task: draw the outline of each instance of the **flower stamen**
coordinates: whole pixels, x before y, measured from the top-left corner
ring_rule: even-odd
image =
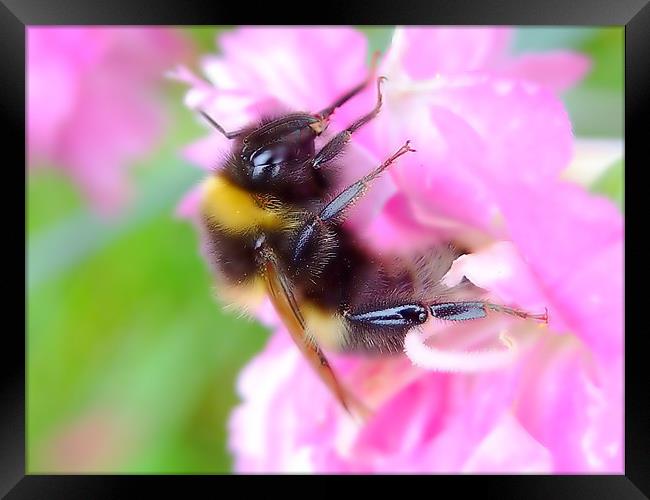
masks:
[[[508,335],[506,331],[502,331],[499,335],[498,340],[506,348],[491,348],[463,351],[447,351],[425,343],[434,333],[425,334],[415,330],[407,334],[405,341],[405,353],[414,364],[424,369],[446,372],[474,373],[495,370],[509,365],[516,359],[518,352],[517,346],[513,338]]]

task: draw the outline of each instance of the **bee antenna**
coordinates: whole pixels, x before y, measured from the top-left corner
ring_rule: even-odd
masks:
[[[203,110],[199,110],[199,113],[217,130],[228,139],[231,140],[241,135],[245,131],[241,130],[232,132],[228,132],[220,125],[209,115]]]

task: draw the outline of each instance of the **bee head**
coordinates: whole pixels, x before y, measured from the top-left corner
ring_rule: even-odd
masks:
[[[310,164],[315,152],[315,139],[325,128],[322,121],[312,115],[304,114],[292,114],[272,121],[254,130],[244,137],[241,143],[240,157],[242,173],[247,179],[251,188],[256,189],[269,188],[279,184],[305,181],[304,176],[309,174]]]

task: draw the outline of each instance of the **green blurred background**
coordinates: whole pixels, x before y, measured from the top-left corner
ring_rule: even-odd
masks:
[[[183,86],[168,81],[167,100],[172,117],[170,129],[159,149],[134,168],[137,199],[120,218],[107,221],[92,213],[67,178],[55,170],[31,172],[27,179],[27,469],[29,473],[64,472],[194,473],[230,472],[231,459],[226,446],[228,414],[237,402],[235,383],[240,368],[263,346],[268,335],[263,327],[222,311],[214,300],[209,274],[198,253],[194,227],[173,215],[176,204],[185,192],[203,177],[200,170],[180,160],[179,148],[204,135],[206,130],[182,104]],[[513,52],[573,49],[592,57],[593,67],[585,81],[564,95],[577,137],[623,139],[623,28],[539,28],[517,29]],[[623,204],[623,160],[612,164],[591,188]],[[183,30],[194,40],[198,53],[216,52],[215,37],[223,29],[199,28]],[[373,50],[387,47],[392,28],[363,28]]]

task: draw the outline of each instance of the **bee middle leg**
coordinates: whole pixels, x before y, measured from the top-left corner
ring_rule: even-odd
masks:
[[[407,141],[402,147],[371,172],[343,190],[316,215],[307,220],[297,231],[294,236],[292,246],[292,265],[296,266],[304,260],[305,254],[310,252],[316,240],[323,237],[328,228],[341,221],[346,210],[366,192],[371,181],[377,177],[400,157],[408,152],[416,151],[410,147],[410,141]]]

